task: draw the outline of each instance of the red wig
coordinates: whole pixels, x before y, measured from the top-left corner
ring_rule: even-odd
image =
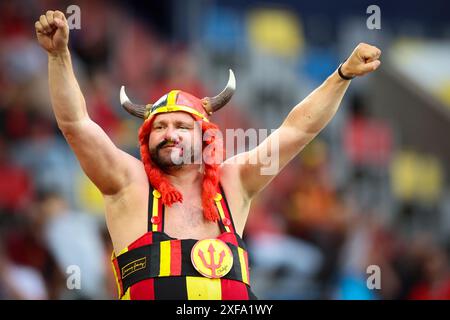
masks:
[[[203,155],[202,162],[205,166],[203,174],[202,189],[202,202],[204,218],[209,221],[217,221],[219,217],[214,201],[219,182],[219,159],[222,159],[223,151],[223,141],[220,140],[218,134],[219,130],[218,126],[210,122],[202,121],[202,119],[192,115],[197,121],[201,121],[202,134],[207,133],[207,137],[203,143]],[[140,153],[150,184],[161,193],[161,198],[164,205],[170,206],[174,203],[183,201],[182,195],[171,183],[159,167],[154,164],[151,159],[148,143],[153,121],[155,117],[145,121],[139,130]]]

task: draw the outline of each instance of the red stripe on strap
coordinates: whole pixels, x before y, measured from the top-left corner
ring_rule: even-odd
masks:
[[[154,280],[155,279],[152,278],[144,280],[138,282],[134,284],[130,287],[130,300],[153,300],[155,299],[154,294]]]
[[[229,243],[230,243],[236,246],[239,246],[237,238],[235,233],[222,233],[218,238],[223,241]]]
[[[122,283],[120,270],[118,265],[118,261],[116,257],[113,261],[113,266],[115,270],[116,277],[116,281],[118,281],[118,285],[120,290],[119,295],[119,299],[121,298],[124,293],[123,290],[123,283]]]
[[[130,288],[130,300],[154,300],[154,279],[152,278],[150,279],[143,280],[134,284]],[[147,245],[153,244],[153,236],[152,232],[148,232],[131,244],[128,248],[130,250]]]
[[[181,274],[181,261],[182,263],[181,241],[179,240],[173,240],[175,241],[171,241],[171,260],[170,271],[172,276],[177,276]]]
[[[222,300],[249,300],[249,297],[247,287],[244,283],[235,280],[225,279],[221,278],[221,286]]]
[[[148,232],[136,240],[131,244],[128,246],[128,250],[130,250],[143,246],[148,245],[153,243],[153,236],[151,232]]]

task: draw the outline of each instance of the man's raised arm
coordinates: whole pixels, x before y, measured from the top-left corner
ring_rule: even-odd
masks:
[[[302,101],[292,109],[280,127],[276,130],[256,148],[245,153],[240,154],[226,161],[225,165],[229,164],[229,172],[240,180],[243,193],[249,199],[257,193],[296,155],[327,125],[335,114],[350,83],[346,78],[364,75],[379,68],[381,51],[377,48],[368,44],[360,43],[354,50],[351,55],[342,66],[340,76],[337,70],[325,80],[323,84],[316,89]],[[269,173],[263,174],[261,169],[268,166],[260,160],[268,157],[278,160],[278,167]],[[274,155],[276,151],[278,158]]]
[[[68,47],[69,29],[67,21],[63,13],[59,11],[47,11],[45,15],[41,15],[39,19],[35,24],[37,38],[39,43],[48,52],[48,62],[49,84],[52,106],[58,125],[77,157],[83,169],[88,176],[100,190],[103,194],[110,195],[115,194],[130,182],[132,167],[140,167],[140,162],[136,159],[118,149],[100,127],[89,118],[84,98],[74,74],[70,54]]]

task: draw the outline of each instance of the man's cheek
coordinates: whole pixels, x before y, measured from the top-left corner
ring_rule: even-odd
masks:
[[[182,160],[184,164],[186,164],[199,163],[194,160],[198,157],[201,159],[201,147],[199,148],[200,152],[196,152],[194,145],[185,143],[181,146],[180,151],[178,155]]]

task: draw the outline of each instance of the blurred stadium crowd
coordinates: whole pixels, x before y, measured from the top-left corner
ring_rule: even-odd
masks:
[[[112,248],[104,220],[101,195],[85,176],[57,127],[51,110],[47,78],[47,58],[35,40],[34,21],[48,9],[63,9],[74,2],[81,7],[81,30],[71,30],[70,47],[77,77],[85,97],[90,115],[120,148],[138,157],[137,133],[140,123],[121,110],[118,94],[121,84],[127,85],[130,96],[137,101],[153,102],[171,89],[181,89],[200,97],[214,93],[226,82],[227,68],[232,67],[237,75],[238,90],[226,111],[218,113],[213,120],[222,128],[276,128],[292,107],[324,80],[357,43],[350,44],[342,50],[336,43],[320,43],[324,30],[331,26],[321,17],[302,20],[302,14],[286,7],[272,8],[259,5],[245,9],[223,6],[219,2],[191,1],[172,1],[165,5],[150,7],[156,11],[146,15],[145,7],[104,1],[40,1],[0,2],[0,299],[115,299],[117,295],[110,262]],[[254,202],[244,236],[250,248],[254,292],[262,299],[450,299],[449,249],[450,211],[449,187],[445,165],[439,157],[403,147],[394,122],[372,116],[367,104],[368,79],[357,79],[346,96],[338,114],[326,130],[283,170]],[[379,266],[381,271],[381,289],[371,290],[366,286],[369,265]],[[70,290],[67,285],[68,266],[79,266],[81,273],[81,289]],[[162,29],[151,19],[168,23]]]

